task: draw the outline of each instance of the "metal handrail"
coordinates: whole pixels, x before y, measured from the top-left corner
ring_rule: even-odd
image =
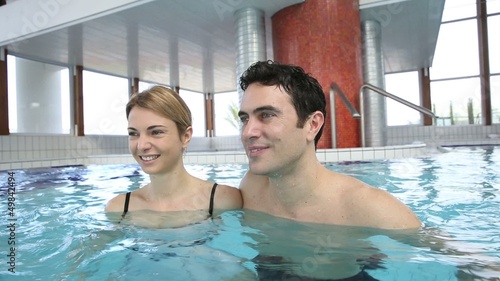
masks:
[[[367,88],[381,95],[392,99],[400,103],[416,110],[422,113],[430,116],[434,118],[433,124],[436,124],[435,119],[439,118],[430,110],[421,106],[414,104],[406,100],[392,94],[391,94],[384,90],[369,83],[366,83],[360,87],[360,111],[364,114],[364,98],[363,89]],[[364,119],[362,115],[361,120],[361,128],[362,146],[365,147],[365,134]]]
[[[376,92],[384,96],[392,99],[396,101],[414,109],[422,113],[430,116],[434,118],[439,118],[432,111],[428,109],[418,105],[412,103],[406,100],[394,95],[389,93],[386,91],[371,84],[366,83],[360,87],[360,101],[362,101],[363,93],[363,88],[367,88]]]
[[[335,93],[337,93],[351,114],[353,118],[357,119],[361,119],[361,130],[362,146],[365,147],[365,132],[363,115],[358,112],[350,101],[337,84],[333,82],[330,87],[330,102],[332,126],[332,144],[333,148],[337,148],[336,137],[336,130],[335,107]],[[412,103],[406,100],[392,94],[380,88],[368,83],[366,83],[360,87],[360,109],[361,113],[364,113],[364,103],[363,90],[366,88],[372,90],[377,93],[381,95],[392,99],[400,103],[432,117],[435,119],[439,118],[430,110],[421,106]]]
[[[333,82],[330,87],[330,94],[337,93],[351,114],[353,118],[357,119],[361,118],[361,114],[359,113],[348,99],[347,97],[340,88],[335,82]]]
[[[330,88],[330,103],[331,113],[332,127],[331,131],[332,145],[333,149],[337,147],[336,129],[335,106],[335,92],[339,95],[342,101],[347,108],[351,114],[353,118],[357,119],[361,119],[361,114],[357,111],[353,105],[348,99],[347,97],[340,88],[336,82],[332,82]]]

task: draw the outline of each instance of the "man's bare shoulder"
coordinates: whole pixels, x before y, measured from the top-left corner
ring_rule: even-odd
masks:
[[[379,189],[350,176],[334,172],[325,168],[320,168],[317,179],[311,190],[314,190],[315,196],[306,202],[302,201],[294,205],[294,213],[299,215],[295,217],[290,214],[290,217],[298,220],[314,222],[391,229],[407,229],[420,227],[421,223],[414,213],[404,204],[386,191]],[[249,172],[243,177],[240,186],[244,203],[244,208],[273,213],[272,209],[280,202],[270,199],[266,188],[269,182],[268,177],[255,175]],[[282,213],[282,217],[287,217],[288,213]]]
[[[353,212],[355,220],[360,222],[361,225],[387,229],[400,229],[417,228],[421,226],[420,221],[411,209],[387,191],[371,186],[367,184],[359,182],[346,190],[351,191],[346,194],[344,202],[353,208]]]
[[[256,175],[248,171],[244,176],[240,182],[239,189],[241,192],[243,196],[245,196],[252,193],[257,193],[258,190],[263,188],[268,185],[269,181],[269,177],[265,176]]]
[[[338,212],[344,213],[345,224],[388,229],[400,229],[417,228],[421,226],[421,223],[411,209],[387,191],[372,186],[351,176],[330,171],[324,173],[321,192],[325,201],[337,202],[339,205],[333,208]]]
[[[391,194],[383,190],[372,188],[370,198],[373,198],[367,206],[367,210],[372,213],[377,215],[379,219],[378,222],[381,228],[397,229],[418,228],[422,226],[421,222],[411,209]]]
[[[242,208],[243,202],[240,190],[232,186],[224,185],[218,185],[217,190],[215,194],[215,207],[219,209],[238,209]]]
[[[266,202],[262,202],[263,196],[263,191],[269,183],[269,178],[265,176],[256,175],[248,171],[244,176],[240,182],[239,189],[240,190],[243,202],[243,207],[247,209],[262,210],[267,207]]]

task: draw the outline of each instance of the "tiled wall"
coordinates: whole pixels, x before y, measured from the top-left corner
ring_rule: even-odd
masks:
[[[443,146],[450,145],[486,145],[484,144],[500,145],[500,124],[495,124],[490,126],[475,125],[459,126],[395,126],[387,127],[387,145],[411,144],[417,142],[425,143],[429,145],[439,145]]]
[[[127,136],[90,136],[80,137],[65,135],[32,135],[15,134],[8,136],[0,136],[0,170],[38,167],[71,165],[84,164],[117,164],[134,163],[133,158],[129,155],[128,140]],[[242,146],[239,137],[233,136],[231,137],[201,138],[193,138],[188,147],[186,155],[196,154],[201,151],[207,152],[234,151],[240,151],[243,155]],[[203,159],[202,155],[199,159]]]
[[[0,136],[0,170],[53,166],[100,164],[118,164],[135,163],[133,158],[129,154],[127,136],[87,136],[83,137],[65,136],[17,135]],[[396,126],[387,128],[388,140],[388,146],[371,148],[318,149],[317,154],[319,160],[325,162],[351,161],[411,157],[425,153],[426,148],[425,143],[429,146],[464,145],[500,145],[500,124],[489,126],[482,126],[478,125],[464,126],[435,127],[423,126]],[[230,137],[202,138],[194,138],[191,142],[185,155],[185,163],[247,163],[238,135]]]
[[[243,150],[243,148],[239,136],[226,136],[222,137],[204,138],[197,137],[193,138],[190,143],[187,150],[188,152],[209,151],[234,151]]]
[[[328,149],[319,149],[316,154],[320,162],[334,162],[357,161],[365,161],[386,159],[407,158],[422,156],[428,153],[427,146],[424,144],[415,144],[411,145],[400,145],[380,147],[358,148]]]
[[[16,134],[8,136],[0,136],[0,170],[15,168],[25,168],[45,166],[55,166],[81,164],[88,156],[95,155],[124,154],[128,154],[128,141],[126,137],[122,136],[92,136],[78,137],[66,135],[28,135]]]
[[[416,144],[412,145],[404,145],[370,148],[331,149],[318,149],[316,153],[319,161],[324,162],[362,161],[365,160],[384,159],[405,158],[420,156],[427,153],[427,146],[424,144]],[[243,151],[220,151],[218,152],[205,152],[187,153],[184,159],[184,163],[212,164],[237,163],[244,164],[248,163],[247,157]]]

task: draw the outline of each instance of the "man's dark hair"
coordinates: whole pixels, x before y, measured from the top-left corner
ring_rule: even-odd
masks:
[[[257,62],[250,66],[243,74],[240,78],[240,87],[244,92],[251,83],[258,83],[265,86],[277,86],[282,88],[291,97],[293,105],[297,113],[298,117],[297,127],[302,128],[311,114],[317,111],[321,111],[326,119],[326,99],[322,88],[318,81],[313,77],[305,72],[302,68],[298,66],[282,64],[270,60]],[[315,146],[316,146],[322,134],[324,123],[315,138]]]

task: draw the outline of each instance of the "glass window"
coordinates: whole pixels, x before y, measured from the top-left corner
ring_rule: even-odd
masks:
[[[456,125],[481,124],[481,103],[480,82],[479,78],[469,78],[467,79],[462,79],[443,81],[439,81],[431,82],[431,98],[433,110],[439,118],[437,120],[437,125]]]
[[[489,53],[490,71],[493,75],[493,73],[500,73],[500,33],[498,32],[500,29],[500,15],[496,16],[492,16],[488,17],[488,33],[489,49]]]
[[[7,60],[8,64],[9,129],[11,133],[33,133],[66,134],[70,133],[69,73],[68,68],[14,57],[9,55]]]
[[[500,75],[490,76],[490,80],[491,88],[490,86],[491,95],[492,117],[492,123],[496,124],[500,124]]]
[[[393,74],[389,74],[385,75],[386,91],[392,94],[404,99],[417,105],[420,105],[420,94],[418,72],[414,71],[415,72],[408,72]],[[389,98],[386,98],[387,113],[387,125],[390,126],[421,124],[421,113],[406,106]]]
[[[138,90],[138,92],[141,92],[150,88],[158,84],[153,83],[143,82],[144,81],[139,81]]]
[[[476,0],[446,0],[445,3],[442,19],[443,22],[465,18],[474,17],[477,15]]]
[[[239,120],[238,116],[239,106],[239,98],[237,92],[229,92],[225,93],[218,93],[214,95],[214,100],[215,128],[215,136],[222,136],[239,135]]]
[[[127,135],[127,127],[128,123],[126,119],[125,108],[128,101],[129,89],[129,84],[128,79],[119,77],[113,76],[87,71],[83,71],[83,95],[84,117],[84,133],[87,135]]]
[[[499,13],[500,13],[500,0],[488,0],[487,3],[487,10],[488,14]]]
[[[203,94],[198,92],[193,92],[181,89],[180,90],[180,95],[184,100],[188,106],[191,112],[193,125],[193,136],[198,137],[206,137],[206,129],[205,122],[206,124],[205,111],[205,99]]]
[[[455,22],[441,25],[432,66],[430,69],[430,75],[432,80],[446,78],[460,77],[478,75],[479,71],[478,41],[477,32],[477,20],[467,20],[465,21]]]

